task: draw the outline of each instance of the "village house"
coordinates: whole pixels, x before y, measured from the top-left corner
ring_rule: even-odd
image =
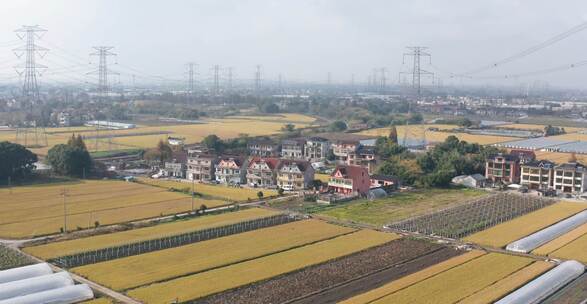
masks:
[[[336,159],[339,164],[347,164],[349,159],[349,155],[356,153],[361,143],[357,140],[337,140],[331,144],[332,151]]]
[[[220,158],[216,166],[215,173],[215,178],[217,182],[225,184],[242,184],[246,182],[246,177],[248,162],[247,158],[243,157],[234,157],[228,156]]]
[[[520,179],[520,167],[519,158],[516,156],[508,154],[499,153],[499,154],[489,157],[486,161],[486,168],[485,177],[493,183],[505,183],[503,184],[519,183]]]
[[[248,151],[250,156],[265,157],[279,157],[280,151],[280,145],[273,142],[269,140],[254,140],[249,142],[247,146]]]
[[[325,161],[327,157],[329,149],[329,143],[327,139],[320,137],[311,137],[306,140],[304,151],[304,155],[306,159],[311,162],[318,162]]]
[[[523,164],[531,162],[535,160],[536,156],[534,152],[529,150],[516,149],[512,149],[509,154],[519,159],[520,164]]]
[[[279,163],[279,159],[273,158],[261,158],[255,157],[250,160],[249,163],[246,176],[247,184],[253,187],[258,187],[269,188],[276,187],[277,184],[276,179],[276,173],[277,167]]]
[[[370,189],[383,187],[395,189],[399,188],[400,184],[400,182],[398,178],[392,176],[384,175],[370,175]]]
[[[184,151],[180,151],[178,152],[173,152],[172,157],[170,161],[165,162],[162,172],[164,176],[178,178],[182,179],[186,177],[187,161],[187,153]]]
[[[328,184],[329,191],[346,195],[365,194],[369,191],[371,183],[367,169],[359,166],[337,166],[331,175]]]
[[[553,181],[554,189],[559,193],[584,193],[587,189],[587,179],[585,178],[587,173],[587,168],[583,165],[579,163],[573,162],[561,164],[554,167],[554,183]]]
[[[195,148],[197,149],[188,149],[187,160],[187,179],[202,182],[210,182],[215,180],[214,174],[215,170],[215,164],[218,158],[207,150]]]
[[[353,165],[360,166],[364,167],[368,169],[369,173],[373,172],[375,167],[376,163],[375,147],[371,146],[366,146],[360,145],[356,151],[348,152],[348,158],[346,164],[349,165]]]
[[[553,187],[554,177],[554,170],[555,164],[547,160],[542,160],[540,161],[533,161],[527,162],[521,165],[521,177],[520,184],[525,186],[529,189],[538,190],[545,190]]]
[[[304,159],[304,146],[306,141],[303,139],[285,139],[287,140],[282,140],[281,145],[281,157],[288,159]]]
[[[277,186],[285,190],[292,191],[307,189],[314,178],[315,171],[308,161],[301,160],[283,160],[278,164],[277,177]]]

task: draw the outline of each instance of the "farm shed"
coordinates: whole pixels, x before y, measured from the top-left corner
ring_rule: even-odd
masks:
[[[461,185],[467,187],[473,188],[484,187],[485,185],[486,179],[483,175],[479,174],[475,174],[471,175],[463,175],[457,176],[452,179],[452,183],[457,185]]]
[[[585,141],[575,141],[577,142],[572,142],[564,144],[557,145],[549,147],[545,150],[552,152],[574,153],[585,154],[587,153],[587,142]]]
[[[530,304],[539,303],[558,290],[581,275],[585,269],[583,265],[576,261],[566,261],[515,291],[507,296],[496,302],[496,304]]]
[[[562,140],[552,139],[541,137],[537,137],[539,138],[534,138],[522,140],[499,143],[494,144],[494,146],[507,148],[514,149],[538,150],[553,146],[567,144],[573,142],[568,140]]]
[[[375,188],[368,191],[368,198],[371,200],[381,198],[383,198],[387,196],[387,192],[384,189],[380,188]]]
[[[40,263],[42,264],[37,264],[0,271],[0,284],[15,281],[22,280],[43,275],[52,274],[53,272],[49,264],[45,263]]]
[[[80,302],[86,300],[92,299],[94,297],[93,292],[87,284],[82,284],[78,285],[69,286],[30,294],[24,296],[16,297],[4,300],[0,300],[0,304],[28,304],[51,303],[67,304]]]
[[[574,215],[555,224],[507,245],[506,249],[510,251],[527,253],[544,244],[562,235],[583,224],[587,223],[587,210]]]
[[[45,275],[27,279],[0,284],[0,300],[4,300],[12,298],[53,289],[74,285],[74,282],[71,277],[67,272],[62,272],[58,273]]]

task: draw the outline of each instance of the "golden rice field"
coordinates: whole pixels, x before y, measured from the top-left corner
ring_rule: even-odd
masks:
[[[535,124],[530,124],[518,123],[516,124],[511,124],[499,125],[495,127],[498,128],[517,129],[526,130],[530,130],[543,131],[546,126],[547,125]],[[584,130],[584,128],[570,127],[564,127],[564,128],[567,133],[571,133],[581,131],[579,130]]]
[[[230,187],[223,185],[216,185],[195,183],[194,187],[194,191],[203,195],[233,201],[245,201],[249,199],[258,199],[257,192],[262,191],[265,197],[278,195],[277,191],[269,189],[260,189],[242,188]],[[155,179],[145,178],[139,178],[139,182],[151,185],[166,188],[182,189],[187,188],[191,189],[192,184],[178,181]]]
[[[543,160],[549,160],[556,163],[562,163],[570,161],[572,157],[571,153],[554,152],[542,151],[534,151],[535,154],[537,159]],[[576,158],[578,162],[587,163],[587,155],[583,154],[575,154],[575,158]]]
[[[208,135],[215,134],[224,139],[237,137],[241,134],[252,136],[268,135],[281,133],[281,129],[285,123],[294,122],[296,128],[306,127],[316,120],[312,117],[299,114],[285,114],[277,116],[258,117],[250,117],[237,119],[233,118],[207,120],[200,124],[173,125],[157,126],[138,126],[134,129],[118,130],[100,130],[101,135],[110,134],[119,136],[125,134],[129,136],[112,137],[112,143],[107,143],[105,139],[98,140],[97,151],[101,151],[113,149],[138,148],[150,148],[155,146],[159,140],[166,140],[168,136],[183,137],[187,143],[195,143],[200,141]],[[41,155],[46,155],[48,150],[54,145],[66,143],[72,134],[82,133],[87,136],[92,136],[95,131],[88,127],[73,127],[69,128],[46,128],[48,146],[41,148],[31,148],[32,151]],[[0,141],[16,141],[16,131],[2,131],[0,135]],[[95,140],[87,138],[86,143],[90,152],[95,150]],[[133,135],[137,133],[150,132],[162,132],[164,131],[170,134],[150,135]]]
[[[496,282],[504,279],[521,269],[531,264],[533,260],[529,258],[495,253],[489,253],[414,284],[390,294],[371,303],[392,303],[396,304],[419,303],[436,303],[440,304],[457,302],[485,289]],[[523,281],[518,283],[522,285]]]
[[[476,233],[464,238],[465,241],[493,247],[503,247],[510,243],[547,227],[557,222],[575,214],[583,210],[587,209],[587,204],[571,202],[559,202],[504,223]]]
[[[353,229],[330,224],[315,220],[300,221],[242,233],[164,250],[74,268],[73,271],[91,280],[117,290],[123,290],[191,274],[252,259],[327,239],[352,232]]]
[[[552,268],[555,266],[551,263],[543,261],[536,261],[528,266],[485,288],[469,296],[458,302],[460,304],[488,304],[493,303],[508,294],[509,294]]]
[[[281,114],[274,115],[256,116],[230,116],[226,119],[245,119],[265,121],[276,121],[290,123],[301,123],[310,124],[316,121],[315,118],[307,115],[294,113],[285,113]]]
[[[124,244],[132,243],[161,238],[167,236],[180,234],[210,228],[224,226],[236,223],[270,216],[280,214],[278,212],[260,208],[252,208],[235,212],[223,213],[218,215],[214,215],[199,217],[192,219],[172,222],[149,227],[130,230],[64,241],[50,243],[31,247],[27,247],[23,249],[25,252],[45,260],[76,253],[112,247]]]
[[[577,260],[583,263],[587,264],[587,234],[585,234],[580,237],[570,242],[564,246],[556,250],[549,254],[549,256],[565,259],[570,259]]]
[[[369,230],[362,230],[356,232],[320,242],[251,260],[164,282],[155,284],[128,291],[130,296],[146,303],[167,303],[177,298],[181,302],[199,298],[215,293],[271,278],[283,274],[350,254],[391,241],[400,237],[394,234],[378,232]]]
[[[87,301],[82,302],[82,304],[112,304],[114,303],[111,299],[107,298],[97,298],[99,299],[95,299]]]
[[[414,138],[418,139],[423,137],[424,133],[427,141],[436,142],[442,142],[449,136],[453,135],[462,140],[472,143],[484,144],[491,144],[515,140],[515,138],[502,136],[484,135],[476,135],[464,133],[433,131],[426,130],[429,128],[437,128],[440,130],[449,130],[458,126],[452,125],[437,125],[433,124],[429,125],[421,124],[423,125],[411,125],[406,130],[406,126],[396,126],[398,137],[401,140],[405,136],[408,138]],[[388,136],[390,128],[377,128],[360,132],[359,134],[374,136]],[[405,135],[407,130],[408,130],[407,136]]]
[[[466,253],[449,259],[412,274],[403,277],[386,284],[378,288],[374,289],[341,302],[341,304],[357,304],[370,303],[398,291],[441,273],[458,266],[486,254],[484,251],[477,250],[473,250]]]
[[[570,243],[584,235],[587,234],[587,224],[584,224],[553,240],[537,248],[533,252],[534,254],[543,255],[548,255],[553,252]]]
[[[58,233],[67,219],[67,230],[92,227],[97,220],[102,225],[106,225],[134,220],[178,213],[191,210],[191,198],[186,195],[167,191],[160,188],[120,181],[88,180],[74,182],[13,187],[0,189],[0,237],[9,238],[21,238]],[[223,201],[198,199],[195,203],[196,208],[203,204],[209,207],[221,206],[227,203]]]

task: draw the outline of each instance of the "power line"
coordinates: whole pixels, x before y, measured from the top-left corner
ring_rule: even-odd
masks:
[[[416,92],[419,97],[421,93],[421,79],[423,75],[427,75],[433,77],[434,73],[421,69],[421,57],[428,57],[431,64],[431,55],[425,51],[428,47],[414,46],[412,47],[406,47],[412,52],[403,54],[404,63],[405,61],[405,57],[409,56],[413,57],[413,61],[412,68],[411,72],[400,72],[400,77],[402,73],[403,74],[407,74],[412,75],[412,87]]]
[[[98,74],[98,81],[97,92],[102,102],[107,98],[110,89],[108,79],[108,75],[119,75],[119,73],[109,70],[107,57],[118,55],[110,51],[115,47],[109,46],[98,46],[94,47],[95,51],[89,55],[91,56],[99,56],[99,64],[97,70],[87,74]]]

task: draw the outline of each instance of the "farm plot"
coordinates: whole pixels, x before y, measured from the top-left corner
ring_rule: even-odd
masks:
[[[465,238],[465,241],[493,247],[502,247],[508,244],[549,226],[587,208],[587,204],[570,202],[559,202],[515,219],[476,233]]]
[[[322,264],[304,269],[294,273],[218,294],[203,299],[195,303],[239,303],[243,304],[266,303],[281,303],[289,301],[296,304],[307,303],[334,303],[353,295],[379,286],[384,283],[432,265],[462,253],[454,249],[436,244],[406,239],[399,239],[386,244]],[[343,284],[351,279],[351,283]]]
[[[396,291],[369,303],[393,303],[397,304],[421,302],[422,303],[454,303],[466,298],[509,276],[521,269],[531,264],[534,260],[524,257],[512,256],[495,253],[490,253],[477,258],[406,287]],[[520,281],[520,286],[524,283]]]
[[[583,301],[587,299],[587,273],[586,273],[560,290],[556,293],[541,303],[544,304],[570,304],[583,303]]]
[[[268,189],[259,189],[243,188],[231,187],[220,185],[214,185],[195,183],[194,188],[195,192],[205,196],[233,201],[245,201],[249,199],[258,199],[257,193],[262,190],[264,197],[277,196],[277,191]],[[166,188],[172,188],[180,190],[186,189],[188,192],[191,191],[191,183],[186,183],[177,181],[165,180],[160,180],[145,178],[140,178],[139,182],[155,186]]]
[[[0,237],[11,238],[22,238],[57,233],[64,225],[64,221],[67,220],[67,229],[72,230],[93,227],[97,224],[103,225],[117,223],[187,211],[191,209],[191,199],[186,195],[170,192],[160,188],[118,181],[98,181],[87,180],[69,183],[26,186],[0,189]],[[197,199],[196,206],[205,205],[209,207],[224,205],[225,201]]]
[[[432,189],[422,191],[403,193],[398,193],[386,198],[371,200],[358,200],[338,205],[323,207],[319,213],[320,215],[335,218],[339,220],[357,222],[380,226],[392,222],[427,213],[433,210],[437,210],[461,204],[473,198],[480,197],[488,193],[476,190],[446,189]]]
[[[4,245],[0,244],[0,270],[3,270],[33,264],[32,260],[24,255],[12,249],[7,247]]]
[[[580,237],[574,240],[560,248],[550,253],[549,256],[565,259],[571,259],[579,261],[587,265],[587,234],[585,234]]]
[[[162,224],[155,226],[83,238],[50,243],[42,245],[23,248],[25,252],[45,260],[73,254],[77,253],[90,251],[132,243],[137,243],[143,241],[157,239],[172,235],[176,235],[188,232],[223,226],[249,220],[268,217],[279,213],[265,209],[257,208],[252,208],[240,211],[200,217],[188,220]]]
[[[428,235],[439,236],[456,239],[501,223],[552,204],[555,201],[532,197],[508,194],[498,194],[475,200],[471,202],[429,214],[398,222],[388,225],[389,228],[397,230],[414,232]]]
[[[128,292],[129,295],[146,303],[164,303],[177,299],[181,302],[193,300],[230,289],[261,281],[307,267],[318,264],[383,244],[398,238],[396,234],[384,233],[368,230],[362,230],[357,232],[286,251],[212,270],[132,290]]]
[[[307,220],[266,228],[165,250],[74,268],[73,271],[88,278],[117,290],[123,290],[173,278],[203,271],[263,256],[331,238],[354,231],[353,229],[329,224],[321,221]]]

